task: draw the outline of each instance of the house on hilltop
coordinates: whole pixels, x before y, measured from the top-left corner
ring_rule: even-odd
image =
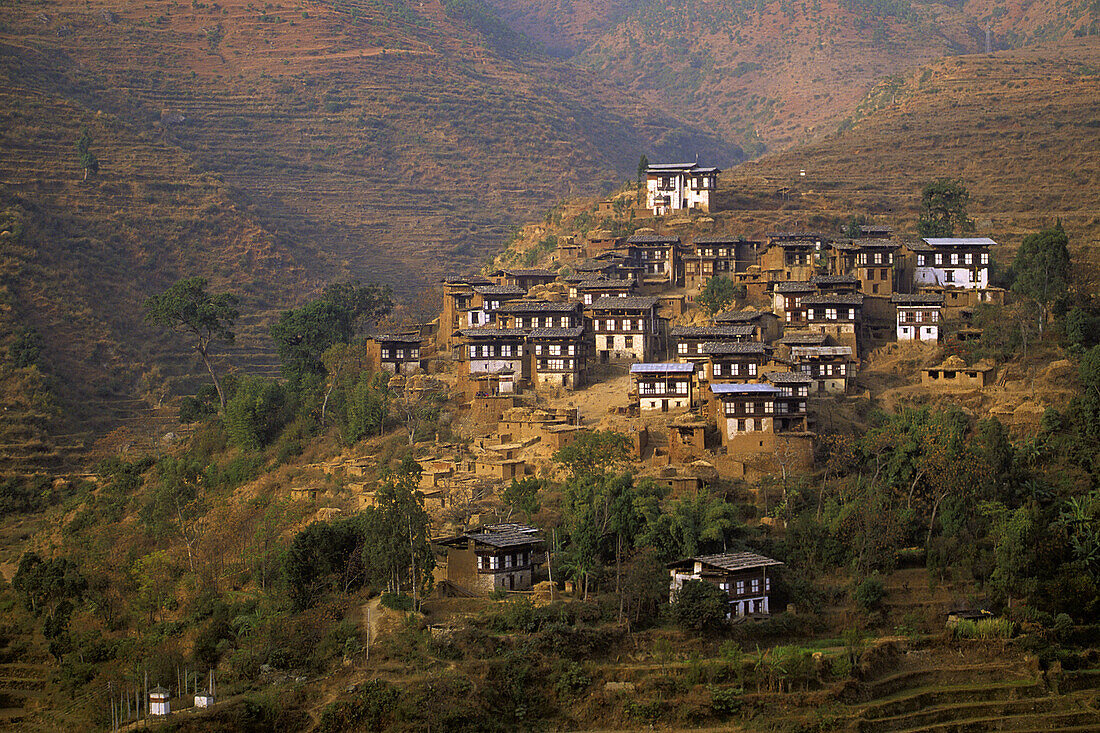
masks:
[[[716,189],[720,168],[701,166],[697,163],[684,163],[656,164],[648,166],[646,176],[646,208],[652,211],[655,216],[662,216],[675,211],[695,209],[709,213],[712,208],[712,197]]]
[[[384,334],[371,337],[370,342],[370,350],[373,358],[381,370],[404,375],[418,373],[422,370],[421,354],[422,340],[419,334]]]
[[[534,577],[543,560],[544,540],[540,530],[523,524],[506,523],[483,526],[455,536],[435,540],[433,544],[445,552],[446,558],[442,565],[441,578],[469,592],[480,594],[488,594],[497,590],[529,590],[533,587]]]
[[[907,267],[911,264],[912,281],[915,286],[941,286],[981,290],[989,287],[990,248],[997,244],[993,240],[983,237],[967,238],[923,238],[921,242],[908,246]]]
[[[729,595],[729,616],[741,616],[759,614],[770,614],[770,601],[773,572],[769,574],[770,569],[784,564],[778,561],[752,552],[741,552],[691,557],[675,561],[666,566],[670,572],[670,601],[674,602],[677,594],[685,582],[692,581],[710,582]]]

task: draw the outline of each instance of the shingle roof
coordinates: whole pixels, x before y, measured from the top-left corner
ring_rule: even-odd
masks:
[[[796,358],[802,356],[849,356],[853,353],[851,346],[791,346],[791,357]]]
[[[503,524],[489,525],[468,531],[458,536],[436,540],[436,544],[456,544],[462,541],[471,539],[476,542],[498,548],[509,547],[542,542],[543,538],[540,530],[526,525],[509,523]]]
[[[813,292],[816,289],[814,285],[807,281],[781,281],[776,283],[773,287],[774,292],[781,293]]]
[[[631,365],[630,373],[634,374],[641,373],[690,373],[694,371],[695,365],[691,363],[668,362],[666,363],[636,363]]]
[[[603,296],[593,302],[590,308],[594,310],[599,309],[615,309],[646,310],[657,305],[659,299],[654,296],[628,296],[624,297],[612,296]]]
[[[815,275],[811,277],[810,283],[816,286],[819,285],[858,284],[859,280],[856,276],[843,274],[832,274],[828,275]]]
[[[422,337],[418,334],[380,334],[371,337],[373,341],[378,342],[422,343]]]
[[[675,326],[670,331],[670,335],[674,337],[687,338],[715,338],[752,336],[755,332],[755,327],[750,325],[714,325],[712,326]]]
[[[891,297],[891,302],[898,305],[904,305],[917,306],[921,305],[934,306],[941,306],[944,302],[944,298],[942,294],[932,293],[918,293],[914,294],[894,293]]]
[[[633,288],[636,284],[634,278],[630,278],[618,280],[607,279],[595,280],[586,280],[577,284],[578,290],[593,290],[606,289]]]
[[[444,283],[451,284],[487,285],[492,284],[492,281],[485,277],[478,275],[472,276],[453,276],[444,278]]]
[[[864,234],[889,234],[893,232],[893,228],[887,225],[875,224],[865,224],[859,226],[859,231]]]
[[[571,328],[554,327],[546,328],[538,328],[532,329],[529,333],[530,338],[577,338],[581,336],[584,330],[583,325]]]
[[[524,329],[517,329],[476,328],[472,329],[464,329],[459,332],[462,336],[470,338],[489,338],[498,337],[505,338],[526,337],[528,331]]]
[[[679,236],[673,235],[641,234],[636,234],[627,238],[626,242],[628,245],[635,244],[677,244],[681,241]]]
[[[715,394],[749,394],[753,393],[768,394],[774,394],[779,392],[778,388],[770,384],[750,383],[712,383],[710,385],[711,392]]]
[[[608,260],[587,260],[574,266],[574,270],[578,272],[595,272],[613,269],[618,266],[618,263]]]
[[[861,306],[863,303],[863,295],[858,293],[853,294],[827,294],[804,297],[801,303],[805,306],[812,305],[830,305]]]
[[[770,382],[774,384],[796,384],[809,383],[814,381],[812,376],[803,372],[765,372],[764,377]]]
[[[727,571],[735,571],[761,567],[778,566],[783,563],[759,554],[747,552],[727,553],[712,555],[691,557],[669,563],[668,567],[672,568],[687,565],[693,566],[695,562],[698,562]]]
[[[719,323],[728,322],[750,322],[764,316],[775,316],[771,312],[767,311],[739,310],[741,311],[728,311],[715,316],[714,320]]]
[[[505,314],[539,312],[572,312],[580,307],[576,301],[565,301],[561,302],[536,300],[522,300],[508,303],[502,306],[498,311]]]
[[[749,341],[747,342],[706,342],[701,345],[701,350],[705,353],[711,355],[748,354],[765,354],[771,348],[761,342]]]
[[[556,277],[557,273],[552,270],[538,268],[518,269],[504,268],[499,271],[507,275],[525,277],[530,277],[534,276],[541,277]]]
[[[719,244],[759,244],[760,242],[756,240],[749,240],[742,237],[696,237],[693,241],[694,246],[702,244],[708,245]]]
[[[778,343],[786,345],[822,345],[828,338],[825,334],[813,332],[791,332],[786,334],[778,340]]]
[[[483,285],[473,287],[474,292],[483,295],[511,295],[522,296],[526,294],[527,290],[518,286],[510,285]]]

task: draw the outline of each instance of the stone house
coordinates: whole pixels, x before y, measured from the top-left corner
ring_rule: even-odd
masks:
[[[591,318],[597,356],[601,362],[617,360],[648,361],[663,350],[661,341],[662,333],[661,322],[657,314],[658,298],[650,296],[632,296],[624,297],[604,296],[585,309]]]
[[[692,581],[709,582],[728,594],[730,607],[728,616],[741,616],[771,613],[770,601],[774,571],[769,575],[769,568],[784,565],[780,562],[752,552],[742,552],[700,556],[678,560],[667,565],[670,572],[670,601],[674,602],[676,595],[685,582]]]
[[[528,335],[528,347],[529,355],[533,362],[531,371],[535,385],[577,389],[585,384],[586,379],[589,345],[584,336],[584,327],[579,325],[571,328],[565,327],[533,328]]]
[[[433,543],[447,555],[442,568],[442,578],[472,593],[488,594],[496,590],[529,590],[533,587],[535,574],[543,562],[544,542],[542,534],[538,529],[522,524],[507,523],[490,525],[470,530],[457,536],[439,539]]]
[[[371,337],[370,342],[370,352],[375,362],[381,370],[403,375],[419,373],[422,369],[421,352],[422,340],[419,334],[384,334]]]
[[[657,411],[666,412],[691,410],[694,402],[694,365],[689,363],[672,362],[670,363],[640,363],[632,365],[630,371],[633,379],[640,412]]]
[[[910,294],[896,293],[890,298],[896,309],[896,337],[899,342],[907,341],[938,342],[940,337],[940,325],[944,298],[938,293],[922,293]]]
[[[712,206],[712,196],[715,191],[720,168],[701,166],[697,163],[654,164],[648,167],[646,174],[646,207],[656,216],[663,216],[675,211],[695,209],[706,212],[710,211]]]

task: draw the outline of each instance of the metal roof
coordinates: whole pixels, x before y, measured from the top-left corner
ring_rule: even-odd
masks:
[[[571,328],[554,327],[546,328],[536,328],[531,330],[529,334],[530,338],[577,338],[581,336],[584,330],[583,325]]]
[[[715,394],[775,394],[779,393],[779,389],[771,384],[751,383],[710,383],[711,392]]]
[[[994,246],[997,244],[994,240],[984,237],[975,237],[971,238],[923,238],[924,242],[933,247],[958,247],[981,246]]]
[[[764,354],[771,348],[761,342],[749,341],[747,342],[704,342],[701,346],[701,351],[709,355],[750,354]]]
[[[654,296],[628,296],[624,297],[612,296],[603,296],[594,301],[590,308],[594,310],[613,309],[645,310],[655,307],[660,300]]]
[[[691,373],[695,370],[695,365],[691,363],[668,362],[666,363],[636,363],[631,365],[630,373],[634,374],[641,373]]]
[[[713,567],[728,571],[735,571],[755,568],[784,565],[783,563],[767,557],[751,552],[743,552],[739,553],[727,553],[712,555],[691,557],[669,563],[667,567],[672,568],[686,566],[693,566],[697,562]]]

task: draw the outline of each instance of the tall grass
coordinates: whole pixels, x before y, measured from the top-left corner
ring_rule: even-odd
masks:
[[[958,621],[953,630],[954,639],[978,639],[982,640],[1001,639],[1007,639],[1012,637],[1015,631],[1015,624],[1011,621],[1001,618],[989,618],[975,620],[963,619]]]

